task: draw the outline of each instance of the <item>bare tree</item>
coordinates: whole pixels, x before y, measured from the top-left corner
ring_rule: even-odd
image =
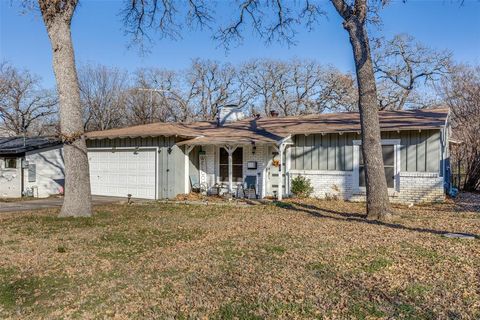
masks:
[[[474,67],[470,66],[461,65],[451,68],[452,72],[449,76],[443,80],[439,90],[446,104],[450,108],[451,116],[452,138],[460,143],[453,146],[451,154],[455,161],[461,161],[465,173],[465,177],[462,189],[469,191],[475,191],[480,189],[480,87],[480,66]]]
[[[269,115],[273,107],[274,92],[276,87],[276,76],[277,72],[274,61],[268,60],[264,60],[256,59],[258,60],[253,60],[240,66],[239,77],[242,87],[244,87],[250,98],[249,101],[252,105],[251,109],[262,110],[265,115]]]
[[[358,111],[358,92],[355,78],[350,74],[345,74],[334,68],[321,69],[321,73],[317,76],[322,80],[318,82],[320,87],[315,102],[316,105],[315,112],[333,111]]]
[[[59,215],[63,217],[72,216],[78,217],[83,216],[91,216],[92,213],[88,158],[83,126],[83,112],[81,104],[80,93],[75,63],[74,52],[71,35],[71,23],[78,1],[74,0],[38,0],[39,8],[51,42],[53,59],[53,67],[56,79],[60,110],[60,124],[61,136],[64,143],[65,185],[65,198]]]
[[[276,61],[269,60],[265,61],[266,69],[263,70],[267,72],[265,76],[270,80],[271,90],[270,95],[271,103],[270,107],[274,110],[279,111],[280,114],[286,116],[297,114],[294,95],[293,97],[293,83],[291,70],[289,64],[282,61]]]
[[[0,68],[0,119],[3,124],[3,130],[9,134],[14,135],[33,136],[45,134],[52,119],[56,113],[56,97],[51,91],[45,90],[40,87],[40,79],[26,71],[21,71],[3,62]]]
[[[411,36],[406,34],[400,34],[387,41],[379,41],[374,52],[374,70],[379,82],[379,105],[380,109],[393,109],[397,110],[405,108],[411,108],[422,107],[428,104],[429,101],[425,99],[426,92],[429,88],[433,90],[432,85],[443,77],[447,75],[451,61],[451,52],[434,50],[418,42]],[[422,94],[414,94],[422,90]]]
[[[367,216],[371,219],[385,219],[391,212],[383,166],[382,150],[380,142],[380,128],[378,118],[378,109],[377,92],[368,36],[366,27],[368,14],[374,10],[377,4],[385,1],[375,1],[370,4],[365,0],[330,0],[343,21],[343,25],[349,35],[355,62],[359,96],[359,108],[362,132],[363,150],[366,172],[367,206]],[[323,12],[316,4],[308,0],[303,1],[301,5],[296,2],[291,2],[280,0],[274,1],[244,0],[239,3],[235,16],[231,23],[219,28],[216,39],[227,46],[233,41],[241,41],[244,25],[250,23],[256,31],[268,41],[279,39],[291,44],[295,38],[295,27],[301,24],[311,27]],[[135,35],[135,40],[145,35],[145,28],[152,27],[163,35],[174,35],[178,31],[177,16],[178,2],[171,0],[158,1],[154,0],[150,2],[140,1],[130,1],[124,12],[125,22],[126,27]],[[207,7],[206,2],[199,0],[189,0],[190,9],[186,16],[189,22],[195,21],[199,26],[204,26],[212,20],[211,10]]]
[[[125,97],[125,92],[127,88],[127,82],[128,78],[127,73],[115,68],[111,68],[100,65],[85,65],[79,71],[79,80],[82,105],[84,112],[84,126],[86,130],[104,130],[118,127],[125,124],[126,108]]]
[[[357,93],[354,79],[351,75],[345,74],[332,67],[325,67],[314,61],[296,59],[289,61],[280,61],[268,59],[257,59],[242,65],[239,69],[241,81],[248,90],[249,101],[255,110],[262,110],[268,117],[270,110],[275,109],[283,115],[294,115],[323,112],[327,110],[354,110],[357,105]]]
[[[296,113],[309,113],[318,112],[318,99],[314,99],[321,92],[322,86],[325,82],[323,76],[323,71],[320,65],[314,61],[293,60],[290,65],[293,96]]]
[[[189,118],[191,113],[190,106],[183,95],[177,90],[181,86],[181,82],[175,72],[161,69],[139,69],[135,74],[135,80],[132,87],[129,91],[126,98],[127,106],[127,118],[131,124],[142,124],[151,123],[157,121],[165,122],[170,121],[185,121]]]
[[[235,69],[229,64],[222,65],[217,62],[208,60],[201,60],[197,59],[192,62],[192,65],[187,74],[189,81],[192,85],[195,103],[198,106],[196,112],[198,118],[208,120],[214,119],[220,106],[230,103],[229,99],[235,95],[233,91],[236,74]]]

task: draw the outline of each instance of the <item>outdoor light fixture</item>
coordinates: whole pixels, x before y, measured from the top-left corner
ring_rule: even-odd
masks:
[[[256,152],[256,146],[255,141],[252,141],[252,154],[255,154]]]

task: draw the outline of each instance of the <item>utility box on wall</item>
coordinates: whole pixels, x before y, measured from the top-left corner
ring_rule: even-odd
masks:
[[[28,167],[28,182],[36,182],[36,165],[34,164],[29,164]]]
[[[252,170],[258,169],[257,168],[257,161],[248,161],[247,164],[247,169]]]

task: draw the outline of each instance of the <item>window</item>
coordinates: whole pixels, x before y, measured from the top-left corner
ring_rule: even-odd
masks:
[[[13,169],[17,168],[17,159],[15,158],[6,158],[5,161],[5,168],[8,169]]]
[[[243,182],[243,148],[237,148],[232,155],[232,180],[234,183]],[[220,182],[229,182],[228,171],[228,153],[224,148],[220,148],[220,159],[219,163],[220,175]]]
[[[395,164],[395,150],[394,145],[382,145],[382,151],[384,166],[384,170],[388,188],[394,188]],[[363,160],[363,156],[361,150],[359,150],[359,187],[366,187],[365,174],[365,168]]]

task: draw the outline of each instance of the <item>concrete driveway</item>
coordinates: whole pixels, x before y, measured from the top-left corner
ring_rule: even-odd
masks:
[[[36,210],[40,209],[49,208],[60,207],[63,203],[63,197],[53,197],[51,198],[30,200],[11,202],[0,202],[0,213],[5,212],[14,212]],[[94,205],[98,205],[105,204],[122,202],[128,200],[125,198],[116,197],[96,196],[92,196],[92,200]]]

